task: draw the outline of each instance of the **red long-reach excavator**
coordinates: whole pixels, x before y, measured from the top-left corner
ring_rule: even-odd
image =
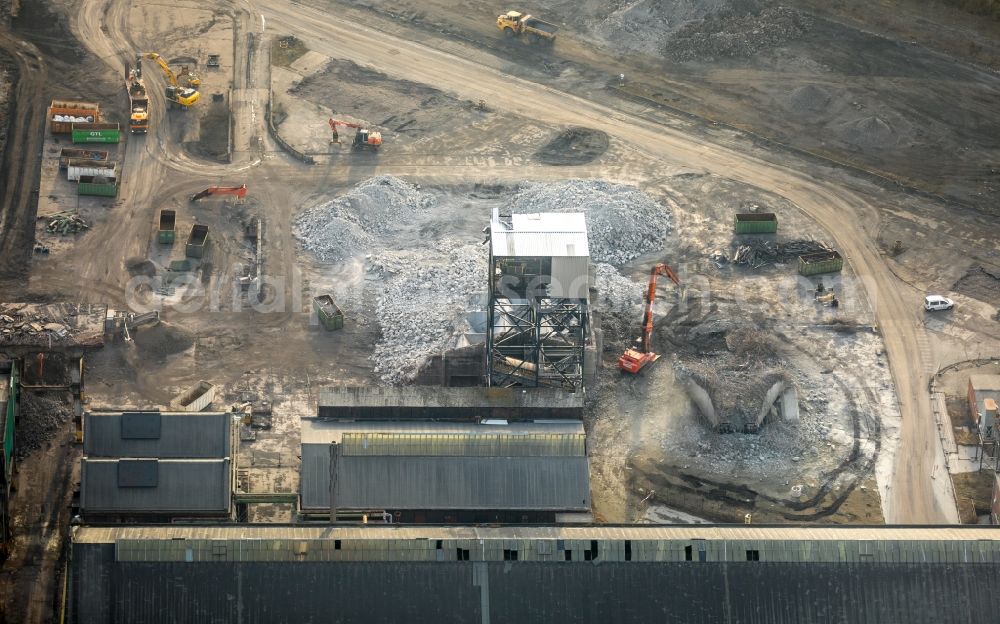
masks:
[[[192,196],[190,201],[194,202],[209,196],[218,195],[232,195],[241,200],[246,197],[247,191],[246,183],[238,187],[210,187]]]
[[[330,118],[328,122],[332,131],[331,143],[339,143],[339,135],[337,130],[337,126],[341,126],[358,129],[352,143],[352,148],[356,150],[367,148],[377,151],[382,143],[382,137],[380,132],[371,130],[357,123],[346,122],[336,119]]]
[[[618,364],[622,371],[634,374],[640,372],[645,366],[658,360],[661,356],[651,351],[651,339],[653,328],[652,304],[656,297],[657,277],[663,275],[669,278],[676,285],[680,285],[678,277],[668,265],[661,263],[652,268],[650,275],[643,316],[643,333],[639,340],[639,349],[626,349],[624,353],[619,359]]]

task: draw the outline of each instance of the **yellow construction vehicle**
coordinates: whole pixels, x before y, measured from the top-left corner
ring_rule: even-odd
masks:
[[[186,109],[194,105],[200,98],[200,94],[191,79],[193,76],[198,85],[200,81],[188,71],[185,86],[181,85],[176,76],[164,59],[158,54],[154,52],[147,52],[137,56],[137,66],[141,63],[142,57],[155,61],[165,76],[168,82],[165,92],[171,108],[177,108]]]

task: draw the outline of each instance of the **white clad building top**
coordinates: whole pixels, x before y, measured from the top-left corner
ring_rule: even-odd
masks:
[[[491,224],[492,253],[494,257],[589,257],[589,250],[585,217],[584,213],[543,213],[515,214],[511,216],[510,227],[499,218],[498,211],[495,210]]]

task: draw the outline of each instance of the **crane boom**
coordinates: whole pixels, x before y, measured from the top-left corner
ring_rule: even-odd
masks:
[[[667,276],[674,284],[679,286],[680,282],[674,271],[667,264],[661,263],[656,265],[651,269],[646,297],[644,304],[644,310],[642,324],[643,328],[639,343],[639,349],[627,349],[619,359],[619,366],[624,372],[638,373],[645,365],[656,361],[660,356],[651,350],[651,340],[653,328],[653,320],[652,305],[656,297],[657,279],[659,275]]]

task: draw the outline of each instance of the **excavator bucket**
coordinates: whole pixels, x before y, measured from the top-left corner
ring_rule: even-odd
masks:
[[[197,201],[210,195],[212,190],[206,189],[198,193],[197,193],[191,197],[190,201],[193,202]]]

